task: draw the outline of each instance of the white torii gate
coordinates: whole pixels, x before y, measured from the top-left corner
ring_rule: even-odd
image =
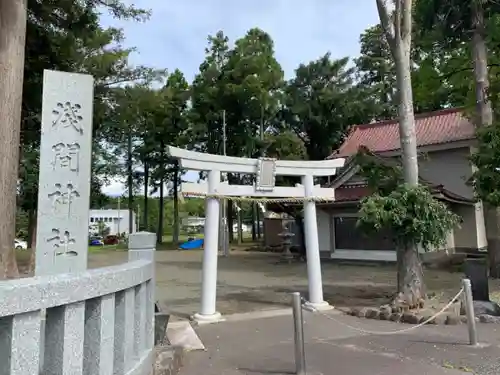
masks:
[[[345,159],[341,158],[321,161],[290,161],[267,158],[252,159],[201,153],[168,146],[167,151],[170,156],[179,160],[180,167],[184,169],[202,171],[208,171],[208,177],[205,183],[182,183],[182,193],[188,195],[207,195],[206,201],[204,237],[204,248],[202,274],[202,285],[201,308],[200,312],[194,315],[194,319],[200,322],[212,322],[221,320],[221,315],[216,309],[217,265],[218,257],[219,217],[220,206],[218,196],[247,196],[277,198],[284,197],[304,198],[304,226],[307,260],[309,303],[310,307],[319,310],[324,310],[332,307],[323,300],[322,280],[315,199],[321,199],[334,200],[334,188],[322,188],[313,182],[315,176],[328,176],[335,175],[337,169],[343,167]],[[221,172],[248,174],[256,174],[256,186],[230,185],[221,181]],[[275,187],[275,179],[276,175],[295,176],[301,176],[302,184],[294,187]]]

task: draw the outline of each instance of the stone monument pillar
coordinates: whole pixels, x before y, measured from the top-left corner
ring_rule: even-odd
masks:
[[[36,240],[36,275],[49,275],[86,270],[87,266],[90,191],[92,147],[93,83],[93,76],[46,70],[44,72],[40,156],[38,209]]]

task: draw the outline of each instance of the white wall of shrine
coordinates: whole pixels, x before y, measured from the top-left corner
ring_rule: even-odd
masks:
[[[329,213],[319,208],[317,210],[318,236],[320,252],[323,254],[330,253],[331,251],[330,219]]]

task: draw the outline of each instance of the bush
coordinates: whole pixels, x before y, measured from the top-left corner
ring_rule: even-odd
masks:
[[[422,185],[412,186],[405,184],[400,184],[390,193],[386,195],[376,193],[362,201],[358,224],[365,232],[378,231],[384,228],[390,228],[399,247],[405,247],[410,245],[419,244],[426,250],[444,245],[448,234],[459,222],[459,217],[448,209],[447,205],[433,198],[429,189]]]

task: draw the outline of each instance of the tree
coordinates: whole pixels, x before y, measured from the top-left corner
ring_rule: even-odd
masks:
[[[274,43],[270,35],[260,29],[253,28],[235,42],[235,48],[229,51],[223,77],[225,85],[224,106],[226,117],[227,150],[229,155],[253,157],[262,156],[266,154],[264,138],[266,133],[276,126],[277,115],[282,97],[282,90],[284,83],[284,74],[279,62],[275,59]],[[253,183],[252,178],[230,174],[228,178],[230,183]],[[229,199],[227,207],[228,227],[233,228],[233,202]],[[238,213],[238,233],[241,233],[241,215]],[[229,240],[233,241],[233,231],[229,230]],[[239,242],[242,236],[237,236]]]
[[[414,116],[413,105],[413,98],[411,82],[411,65],[412,17],[412,0],[396,0],[392,23],[387,3],[385,0],[376,0],[381,24],[395,64],[398,101],[399,131],[401,141],[402,153],[402,159],[405,182],[410,185],[418,185],[418,166]]]
[[[225,86],[224,97],[227,124],[228,154],[236,156],[254,156],[262,154],[263,148],[262,140],[268,128],[275,124],[275,119],[281,99],[281,93],[284,83],[284,73],[279,63],[274,56],[274,43],[270,35],[260,29],[254,28],[248,31],[245,36],[235,41],[235,48],[228,52],[228,59],[223,71],[223,77]]]
[[[402,304],[412,309],[421,306],[426,298],[426,292],[421,261],[419,257],[419,246],[427,251],[433,246],[437,247],[443,243],[448,233],[457,223],[457,217],[449,211],[446,205],[433,199],[429,186],[419,185],[417,149],[412,95],[411,57],[412,29],[412,0],[398,0],[394,2],[395,8],[391,16],[386,0],[376,0],[381,23],[394,63],[396,75],[399,122],[399,133],[402,153],[400,162],[396,165],[388,165],[364,151],[358,155],[358,162],[361,166],[361,171],[374,193],[363,200],[358,224],[366,230],[390,229],[393,235],[397,251],[398,278],[397,283],[397,296],[393,302],[399,308]]]
[[[321,160],[330,155],[333,150],[339,147],[352,124],[369,122],[370,118],[366,109],[361,103],[364,95],[353,83],[353,70],[347,67],[348,59],[332,60],[329,53],[318,59],[305,65],[301,65],[296,69],[295,76],[287,84],[284,90],[283,108],[281,115],[284,121],[303,142],[307,151],[307,155],[310,160]]]
[[[398,103],[399,125],[399,132],[402,153],[401,160],[404,184],[391,198],[395,200],[393,204],[402,209],[414,203],[407,198],[414,199],[420,204],[428,202],[428,197],[419,190],[417,150],[411,80],[411,64],[412,0],[395,0],[395,9],[391,19],[387,2],[383,0],[376,0],[381,24],[395,64]],[[406,301],[411,307],[417,307],[426,299],[422,265],[418,253],[419,239],[409,237],[397,243],[398,283],[398,300]],[[361,213],[361,223],[365,222],[375,228],[379,225],[383,226],[397,222],[394,213],[398,211],[392,206],[388,208],[384,199],[380,200],[376,194],[363,202]],[[404,223],[408,225],[412,223],[411,219]],[[392,217],[387,221],[386,217]],[[407,214],[412,212],[407,210]],[[404,233],[408,233],[407,228]]]
[[[190,116],[192,124],[191,138],[196,144],[195,148],[212,153],[223,154],[222,126],[225,119],[226,127],[226,154],[233,156],[256,156],[264,153],[264,144],[262,140],[264,132],[276,125],[276,116],[280,104],[284,73],[274,55],[274,44],[271,37],[261,29],[251,29],[241,38],[236,41],[233,50],[228,47],[228,40],[221,31],[214,37],[209,37],[209,46],[206,51],[207,57],[200,67],[200,72],[196,77],[192,86],[192,108]],[[231,202],[227,207],[228,224],[232,228],[233,208]],[[228,178],[230,183],[241,182],[243,177],[230,174]],[[232,230],[228,233],[232,240]]]
[[[365,30],[360,37],[360,57],[354,60],[356,67],[356,74],[360,85],[369,92],[372,99],[377,108],[374,114],[374,119],[378,120],[391,119],[395,117],[397,107],[395,69],[393,60],[390,48],[384,35],[384,31],[380,25],[376,25]]]
[[[163,121],[165,131],[161,134],[169,143],[181,147],[189,143],[188,132],[187,111],[189,95],[189,86],[182,72],[177,69],[168,77],[164,92],[163,100],[164,100],[166,112],[166,117]],[[182,173],[177,160],[170,160],[170,167],[168,171],[171,176],[173,190],[172,194],[174,207],[173,240],[174,245],[178,245],[180,225],[179,216],[179,202],[178,198],[179,192],[179,185]]]
[[[16,199],[19,153],[22,95],[27,8],[27,0],[8,0],[0,2],[0,64],[1,68],[0,73],[0,118],[0,187],[1,200],[0,208],[4,216],[0,223],[0,279],[7,277],[10,278],[18,276],[13,243],[15,235],[16,211]]]
[[[360,37],[361,50],[360,57],[355,60],[357,77],[360,85],[366,92],[369,98],[368,103],[372,103],[373,119],[378,120],[393,119],[397,114],[398,101],[396,93],[396,71],[391,49],[384,36],[384,32],[380,24],[367,29]],[[411,71],[414,112],[419,113],[428,112],[444,108],[452,104],[450,98],[453,97],[452,88],[457,89],[456,85],[450,86],[444,76],[448,73],[450,56],[457,55],[460,51],[442,48],[436,39],[436,35],[432,33],[425,34],[413,31],[412,39],[413,47],[411,51]]]
[[[487,29],[498,31],[500,7],[496,1],[484,0],[467,1],[463,0],[453,0],[445,5],[435,0],[426,0],[419,3],[415,12],[424,32],[430,30],[440,35],[450,47],[461,46],[468,42],[470,48],[472,64],[468,66],[473,68],[475,93],[474,99],[475,107],[475,123],[478,128],[492,126],[494,119],[491,98],[495,90],[491,90],[488,69],[488,36]],[[487,232],[490,275],[496,278],[500,277],[500,247],[498,222],[500,222],[500,213],[497,206],[490,207],[486,206],[485,211],[486,220],[495,222],[490,227],[495,229]],[[491,153],[488,149],[489,145],[479,145],[479,151],[486,154],[473,156],[478,170],[475,174],[477,193],[488,205],[496,200],[489,200],[495,194],[484,189],[495,185],[487,182],[491,175],[491,165],[481,163],[490,159]],[[480,130],[479,140],[491,139],[495,137],[496,129]],[[488,131],[493,134],[487,135]]]
[[[144,164],[145,200],[144,214],[147,219],[148,202],[147,195],[148,186],[152,185],[155,191],[159,191],[160,196],[158,202],[159,206],[158,211],[157,240],[161,244],[164,231],[164,209],[165,185],[168,180],[173,181],[175,214],[174,227],[174,243],[178,243],[179,231],[178,204],[177,198],[179,183],[182,173],[176,161],[169,158],[166,148],[168,144],[183,147],[188,143],[187,103],[189,98],[189,86],[181,71],[176,70],[168,76],[164,86],[157,91],[150,88],[142,89],[141,98],[137,103],[140,107],[137,112],[140,119],[139,128],[135,130],[140,145],[136,148],[136,154],[138,158]]]
[[[208,36],[208,46],[205,50],[206,57],[200,66],[199,72],[195,77],[191,87],[191,108],[189,115],[191,126],[189,131],[191,142],[190,147],[199,151],[215,154],[222,154],[222,115],[224,108],[222,101],[224,90],[223,70],[227,61],[229,48],[228,44],[229,40],[221,30],[214,36]]]
[[[426,290],[423,281],[423,272],[418,255],[418,246],[425,251],[442,248],[445,244],[448,233],[458,225],[459,217],[448,209],[446,204],[435,199],[431,192],[432,187],[427,183],[411,186],[404,183],[403,170],[400,162],[375,156],[365,149],[361,149],[356,156],[356,161],[360,168],[360,173],[365,179],[373,194],[362,200],[358,225],[367,233],[390,229],[397,251],[397,258],[398,272],[397,278],[398,294],[393,302],[399,309],[403,306],[410,308],[417,308],[422,306],[426,297]]]
[[[99,14],[104,9],[100,0],[90,0],[83,2],[73,2],[65,0],[48,1],[28,0],[27,22],[21,128],[21,167],[18,185],[18,205],[27,211],[31,238],[30,244],[34,245],[34,233],[36,226],[36,210],[38,191],[38,157],[40,138],[43,69],[50,69],[92,74],[95,80],[94,121],[94,151],[93,156],[91,189],[93,201],[106,201],[100,191],[100,186],[105,179],[116,173],[115,163],[105,163],[113,158],[114,150],[106,141],[115,132],[107,130],[112,110],[109,104],[113,102],[114,84],[143,78],[152,74],[154,70],[142,66],[132,67],[127,62],[131,50],[122,48],[123,35],[121,30],[113,28],[104,29],[99,26]],[[148,12],[124,5],[117,0],[106,7],[116,17],[141,21],[148,17]]]

